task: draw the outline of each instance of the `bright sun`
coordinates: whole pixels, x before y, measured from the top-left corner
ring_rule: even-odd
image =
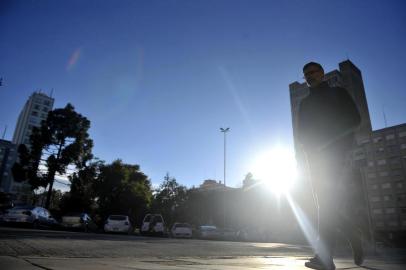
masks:
[[[295,182],[297,178],[297,166],[295,156],[293,152],[286,148],[282,147],[277,147],[270,150],[259,155],[254,161],[251,167],[251,171],[253,175],[254,179],[258,180],[274,193],[279,194],[285,194],[291,189]]]

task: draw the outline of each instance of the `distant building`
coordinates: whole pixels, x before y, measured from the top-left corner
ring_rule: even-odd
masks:
[[[406,124],[399,125],[373,131],[370,138],[366,139],[360,143],[353,153],[353,159],[356,165],[361,168],[365,187],[367,191],[369,208],[373,229],[378,232],[395,233],[401,231],[406,232]]]
[[[33,127],[41,127],[41,122],[46,119],[49,111],[53,109],[54,100],[53,98],[39,91],[33,93],[26,102],[22,110],[19,115],[15,129],[13,137],[12,142],[15,145],[17,149],[20,144],[24,144],[28,147],[30,147],[30,137]],[[31,190],[30,185],[26,182],[21,182],[15,181],[11,175],[11,180],[9,188],[10,193],[14,194],[14,199],[18,202],[25,203],[31,194]]]
[[[0,192],[10,193],[11,189],[11,186],[13,181],[11,169],[17,157],[17,146],[11,142],[9,141],[0,139]]]
[[[12,141],[15,145],[25,144],[29,147],[29,138],[33,127],[40,127],[42,121],[46,119],[48,113],[53,107],[54,99],[43,93],[39,92],[34,92],[29,98],[26,102],[18,118]]]
[[[209,179],[208,180],[204,180],[204,182],[199,186],[198,190],[201,191],[205,191],[222,190],[229,190],[234,188],[223,186],[225,185],[220,182],[222,181],[218,181]]]

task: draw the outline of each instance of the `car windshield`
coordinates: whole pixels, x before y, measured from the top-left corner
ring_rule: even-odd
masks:
[[[128,219],[127,218],[127,216],[121,215],[112,215],[111,216],[110,215],[108,219],[110,220],[121,221]]]
[[[154,216],[154,222],[163,222],[162,217],[160,216]]]
[[[190,228],[191,226],[189,224],[185,223],[177,223],[179,224],[175,224],[175,228]]]
[[[146,217],[145,215],[144,222],[150,222],[151,220],[151,215],[147,215]]]
[[[63,216],[67,216],[74,217],[80,217],[84,215],[81,213],[77,213],[71,212],[73,213],[68,213]]]
[[[32,210],[36,207],[32,206],[18,206],[11,209],[12,210]]]

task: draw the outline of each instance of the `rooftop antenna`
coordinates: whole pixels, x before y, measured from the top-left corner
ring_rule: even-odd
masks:
[[[7,125],[5,125],[4,131],[2,137],[3,141],[4,140],[6,133],[7,129]]]
[[[50,94],[51,99],[52,98],[54,90],[54,88],[52,88]]]
[[[346,52],[346,56],[347,60],[349,60],[349,56],[348,52]]]
[[[384,120],[385,128],[387,127],[387,121],[385,111],[384,105],[382,105],[382,109],[383,115]]]

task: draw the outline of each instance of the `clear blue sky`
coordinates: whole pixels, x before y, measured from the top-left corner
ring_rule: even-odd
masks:
[[[63,107],[70,101],[79,112],[91,120],[90,134],[95,143],[94,155],[109,162],[119,157],[128,163],[138,163],[154,184],[159,184],[167,171],[185,186],[199,185],[205,178],[223,179],[223,137],[218,128],[230,127],[231,131],[228,135],[228,185],[238,186],[249,169],[248,165],[258,153],[276,144],[280,144],[293,149],[288,84],[297,80],[302,81],[301,67],[311,59],[322,63],[326,71],[338,68],[338,63],[349,57],[362,71],[373,127],[377,129],[384,127],[382,111],[384,105],[389,126],[406,122],[406,91],[404,82],[406,57],[406,2],[402,1],[204,1],[8,1],[0,2],[0,76],[4,79],[0,90],[0,128],[8,127],[7,139],[11,139],[18,115],[28,97],[34,90],[41,89],[48,93],[54,88],[55,107]]]

